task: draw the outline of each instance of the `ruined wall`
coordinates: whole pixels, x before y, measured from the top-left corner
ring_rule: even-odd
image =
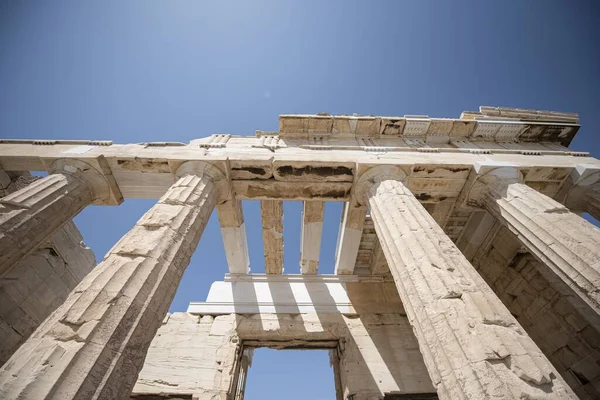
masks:
[[[317,348],[335,341],[339,343],[339,377],[344,399],[353,394],[355,400],[368,399],[381,399],[387,393],[428,393],[435,392],[425,367],[415,338],[405,316],[398,314],[370,314],[350,317],[339,314],[271,314],[208,316],[201,317],[186,313],[175,313],[168,316],[156,336],[148,352],[144,366],[132,394],[133,399],[160,393],[179,398],[204,398],[225,399],[230,386],[235,364],[236,351],[241,343],[278,348]]]
[[[235,316],[202,317],[186,313],[176,313],[167,315],[156,335],[147,354],[143,369],[133,390],[132,398],[148,398],[143,396],[151,394],[167,394],[189,399],[193,395],[201,399],[225,399],[228,392],[239,343],[234,327],[235,323]]]
[[[0,339],[0,365],[4,364],[45,318],[62,304],[68,295],[83,278],[96,265],[94,253],[84,243],[80,232],[72,222],[68,222],[56,232],[40,247],[0,277]],[[6,175],[10,180],[0,188],[0,197],[17,190],[38,178],[26,175]]]
[[[567,299],[571,295],[556,283],[550,281],[540,271],[539,262],[531,254],[521,251],[521,246],[517,238],[505,228],[492,221],[485,230],[489,237],[473,229],[468,233],[473,235],[469,244],[467,240],[459,240],[459,245],[471,260],[475,267],[567,382],[581,399],[600,399],[600,333],[591,326],[580,313]],[[481,221],[474,221],[485,225],[487,216],[481,216]],[[475,250],[474,241],[480,247]]]
[[[313,300],[314,312],[289,312],[292,305],[286,302],[291,296],[284,295],[281,288],[290,286],[284,283],[271,282],[271,294],[280,301],[268,312],[212,316],[208,315],[201,316],[188,313],[175,313],[168,316],[153,341],[131,398],[147,399],[160,393],[178,398],[224,399],[231,389],[236,357],[242,346],[278,348],[333,348],[339,358],[338,364],[334,366],[339,394],[344,400],[351,394],[354,400],[381,399],[387,394],[435,393],[415,337],[401,306],[397,292],[390,290],[391,283],[350,283],[343,285],[351,304],[348,313],[338,313],[332,298],[326,301],[327,290],[314,280],[307,284]],[[330,284],[330,290],[339,290],[340,286]],[[215,285],[216,289],[223,289],[221,285]],[[252,291],[245,286],[245,292]],[[260,307],[269,307],[262,303]]]

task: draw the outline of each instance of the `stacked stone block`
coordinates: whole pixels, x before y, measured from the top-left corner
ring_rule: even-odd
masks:
[[[521,249],[521,242],[506,228],[499,228],[473,258],[473,264],[482,276],[544,353],[575,392],[582,399],[600,399],[600,334],[568,299],[572,295],[565,288],[550,280],[545,276],[538,260],[527,252]]]
[[[62,304],[69,294],[86,275],[92,270],[96,263],[92,250],[86,246],[80,233],[74,223],[70,221],[65,224],[38,248],[15,265],[0,277],[0,358],[0,365],[5,363],[16,350],[53,311]],[[39,179],[27,173],[9,174],[4,173],[7,177],[7,184],[0,192],[0,196],[12,193]]]

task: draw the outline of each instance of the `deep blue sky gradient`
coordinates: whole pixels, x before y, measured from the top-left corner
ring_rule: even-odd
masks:
[[[582,127],[571,147],[599,156],[600,96],[598,43],[600,8],[596,1],[557,1],[553,0],[485,2],[467,1],[256,1],[175,2],[143,1],[82,1],[24,2],[0,1],[0,138],[106,139],[119,143],[190,140],[216,133],[252,135],[256,129],[276,131],[278,114],[320,112],[389,115],[422,114],[439,117],[458,117],[463,110],[476,110],[480,104],[579,112]],[[227,267],[215,214],[207,227],[170,310],[185,311],[189,302],[204,300],[211,282],[222,279]],[[88,207],[75,220],[99,260],[155,201],[129,199],[119,207]],[[295,376],[276,378],[287,399],[306,398],[296,384],[299,373],[332,377],[325,352],[294,352]],[[285,204],[285,272],[298,273],[299,251],[300,204]],[[253,272],[264,272],[258,202],[244,202]],[[320,270],[332,273],[341,206],[328,203]],[[265,350],[256,357],[246,399],[280,398],[281,392],[261,393],[272,372],[259,366],[279,362]],[[333,382],[317,384],[324,398],[332,398]]]

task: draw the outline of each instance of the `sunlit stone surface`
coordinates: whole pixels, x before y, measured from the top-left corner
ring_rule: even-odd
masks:
[[[465,112],[458,118],[303,115],[281,115],[278,132],[258,132],[253,136],[213,135],[184,144],[167,142],[119,145],[108,141],[0,141],[0,323],[6,347],[22,345],[0,369],[0,397],[10,399],[242,399],[254,347],[328,349],[334,373],[337,399],[429,399],[600,398],[600,242],[599,230],[576,214],[586,212],[598,217],[600,161],[585,153],[567,149],[579,127],[577,114],[481,106],[480,112]],[[157,198],[157,202],[92,271],[85,249],[76,256],[53,258],[48,246],[67,230],[72,244],[80,241],[70,220],[88,204],[118,205],[124,198]],[[214,282],[205,302],[191,302],[186,313],[166,314],[179,282],[213,209],[217,208],[229,273],[222,282]],[[320,259],[325,201],[344,202],[335,253],[335,275],[323,275]],[[265,274],[255,274],[250,263],[242,201],[260,200],[264,260]],[[303,201],[299,266],[284,266],[284,201]],[[66,270],[79,273],[32,323],[26,319],[40,310],[51,292],[35,289],[43,269],[67,279]],[[47,170],[49,175],[12,191],[15,173]],[[21,267],[34,256],[46,261]],[[49,278],[47,283],[54,291],[61,283]]]

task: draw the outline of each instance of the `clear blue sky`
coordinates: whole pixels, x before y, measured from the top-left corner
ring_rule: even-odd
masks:
[[[388,115],[421,114],[457,118],[462,110],[475,110],[480,104],[579,112],[582,127],[571,147],[600,155],[600,87],[599,70],[600,8],[596,1],[413,1],[255,1],[176,2],[138,1],[119,2],[0,1],[0,138],[108,139],[121,144],[148,141],[184,141],[217,133],[252,135],[256,129],[276,130],[279,113],[354,113]],[[260,394],[279,362],[294,373],[277,375],[276,383],[287,399],[305,398],[305,387],[296,385],[300,373],[319,390],[311,392],[310,398],[332,398],[333,384],[330,371],[326,352],[295,352],[280,362],[278,353],[263,351],[256,358],[248,385],[248,400],[280,398],[282,393]],[[212,217],[170,310],[185,312],[188,302],[204,300],[211,282],[222,278],[227,269],[216,216]],[[99,260],[154,202],[146,200],[128,200],[119,207],[87,207],[75,221]],[[300,204],[285,205],[285,271],[298,273]],[[258,203],[244,204],[248,230],[252,272],[264,271]],[[321,271],[333,272],[333,255],[340,215],[340,204],[327,205]]]

